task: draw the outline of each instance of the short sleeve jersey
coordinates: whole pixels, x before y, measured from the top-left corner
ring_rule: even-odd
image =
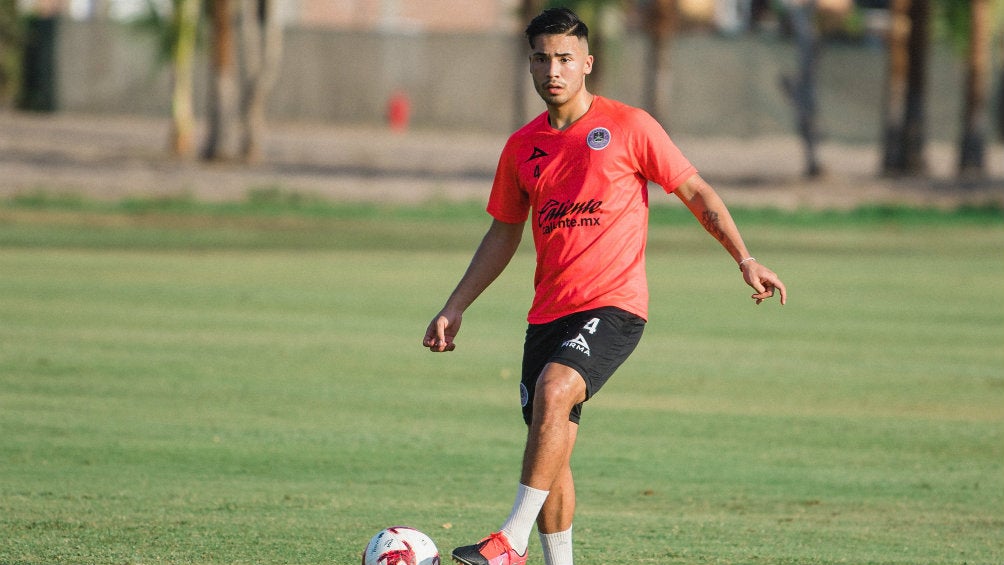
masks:
[[[588,111],[564,131],[551,128],[546,111],[509,137],[500,157],[487,209],[496,220],[508,223],[522,223],[529,218],[536,250],[535,294],[527,319],[530,324],[546,323],[569,314],[605,306],[619,307],[647,320],[648,312],[648,290],[645,269],[645,253],[648,225],[648,181],[658,184],[670,194],[696,172],[656,120],[642,110],[596,95]]]

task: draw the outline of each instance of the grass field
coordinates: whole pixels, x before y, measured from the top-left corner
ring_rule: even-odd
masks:
[[[430,205],[415,209],[330,206],[266,192],[240,206],[208,206],[186,201],[100,204],[37,197],[0,204],[0,564],[261,563],[355,564],[368,538],[382,527],[404,522],[430,533],[444,554],[498,527],[512,504],[524,433],[517,406],[519,355],[532,270],[532,252],[524,248],[501,279],[469,310],[456,353],[433,356],[419,346],[423,331],[462,272],[487,223],[477,205]],[[754,307],[732,261],[678,209],[655,211],[649,255],[652,316],[641,347],[601,394],[587,405],[574,464],[578,476],[577,561],[583,564],[1001,564],[1004,558],[1004,226],[999,209],[959,215],[884,209],[840,215],[736,211],[748,243],[789,285],[790,302]]]

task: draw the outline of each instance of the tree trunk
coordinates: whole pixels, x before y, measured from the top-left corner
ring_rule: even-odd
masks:
[[[890,7],[890,26],[887,38],[888,61],[884,108],[883,133],[883,159],[882,172],[887,175],[895,174],[903,168],[904,159],[901,141],[903,136],[907,87],[907,72],[909,57],[907,44],[910,32],[909,10],[910,0],[892,0]]]
[[[196,45],[196,36],[201,5],[201,0],[177,0],[174,9],[174,25],[177,32],[172,54],[172,63],[173,79],[171,101],[171,110],[172,116],[170,136],[171,151],[176,156],[183,158],[190,158],[194,151],[194,139],[195,121],[193,105],[193,70]]]
[[[514,107],[513,120],[513,130],[519,129],[526,121],[525,111],[527,103],[525,78],[528,74],[528,45],[525,37],[520,36],[517,41],[516,71],[514,75],[513,88],[513,103]],[[520,8],[520,33],[528,25],[531,20],[539,14],[543,6],[543,0],[522,0]]]
[[[925,141],[924,109],[926,94],[926,74],[929,38],[929,0],[891,0],[891,25],[888,40],[889,62],[885,101],[883,174],[894,176],[920,174],[926,170],[923,154]]]
[[[959,158],[959,175],[966,177],[982,177],[985,173],[985,141],[988,118],[987,108],[989,89],[991,39],[990,35],[991,6],[989,0],[972,0],[970,6],[970,32],[965,85],[965,100]]]
[[[238,130],[239,90],[239,80],[235,58],[234,32],[235,4],[234,0],[211,0],[211,25],[212,33],[210,59],[210,91],[208,107],[208,129],[206,142],[202,154],[203,158],[209,160],[233,160],[238,158],[240,151],[240,138]]]
[[[784,90],[795,107],[799,134],[803,143],[805,164],[804,173],[806,177],[817,177],[823,172],[818,157],[818,130],[816,86],[816,70],[819,52],[819,35],[816,25],[816,0],[799,0],[790,4],[788,12],[798,51],[798,71],[795,78],[785,77],[782,82]]]
[[[643,105],[650,114],[665,127],[668,127],[671,83],[671,75],[668,50],[676,23],[676,0],[651,0],[644,14],[646,21],[645,29],[649,40],[649,53],[646,59],[648,68],[644,74],[645,79]]]
[[[251,163],[259,162],[262,157],[262,139],[265,129],[266,102],[279,70],[282,51],[282,24],[279,18],[279,0],[243,0],[243,16],[241,22],[244,71],[244,84],[242,100],[242,113],[244,129],[242,147],[242,155],[245,161]]]
[[[909,49],[908,85],[904,136],[903,140],[905,161],[905,174],[921,174],[926,172],[926,161],[924,155],[926,140],[926,100],[930,34],[930,0],[912,0],[910,10],[911,25],[908,45]]]
[[[1000,48],[998,56],[999,56],[998,81],[999,79],[998,94],[997,122],[998,138],[1000,141],[1004,142],[1004,32],[1000,36],[999,44]]]

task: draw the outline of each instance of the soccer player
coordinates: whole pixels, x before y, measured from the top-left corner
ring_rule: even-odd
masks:
[[[734,258],[757,305],[778,293],[784,305],[787,291],[778,276],[750,255],[725,204],[671,141],[662,127],[646,112],[590,93],[584,83],[594,61],[588,50],[588,27],[568,9],[549,9],[532,20],[525,32],[531,47],[530,72],[536,89],[547,110],[512,135],[501,153],[487,209],[494,219],[455,290],[427,328],[422,344],[434,352],[454,351],[463,313],[506,267],[519,245],[525,222],[529,219],[536,251],[535,293],[528,315],[520,388],[523,416],[528,429],[520,479],[511,513],[499,529],[476,544],[454,549],[452,559],[464,565],[524,565],[530,534],[536,523],[546,565],[572,565],[572,520],[576,504],[570,463],[583,403],[594,396],[639,342],[647,317],[648,294],[644,262],[648,215],[648,182],[653,182],[679,197],[705,228]]]

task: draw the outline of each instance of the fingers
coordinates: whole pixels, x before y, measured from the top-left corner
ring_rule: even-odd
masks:
[[[433,352],[443,352],[455,350],[456,346],[452,339],[448,338],[446,331],[449,324],[448,320],[444,317],[440,316],[431,322],[423,340],[423,346],[428,348]]]
[[[786,288],[777,275],[768,269],[764,269],[765,272],[761,272],[750,278],[749,283],[756,292],[751,297],[755,302],[758,305],[768,298],[772,298],[776,293],[780,293],[780,301],[781,305],[786,304],[787,298]]]
[[[780,304],[785,306],[787,297],[786,293],[786,289],[783,283],[779,279],[775,284],[776,289],[780,292]]]

